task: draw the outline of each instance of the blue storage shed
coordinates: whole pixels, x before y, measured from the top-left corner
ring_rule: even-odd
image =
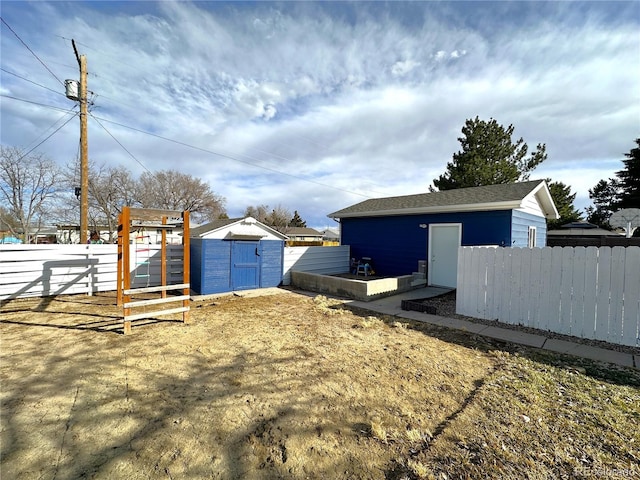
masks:
[[[283,274],[284,243],[287,237],[251,217],[231,219],[221,219],[202,226],[191,229],[190,257],[191,279],[191,289],[198,294],[203,295],[277,286],[281,283]]]
[[[370,257],[378,275],[393,276],[405,275],[420,271],[421,264],[426,268],[428,284],[455,287],[457,282],[457,252],[459,246],[544,247],[546,242],[546,218],[555,219],[559,217],[545,180],[476,187],[404,196],[370,199],[327,215],[340,222],[341,244],[351,246],[351,256],[355,258]]]

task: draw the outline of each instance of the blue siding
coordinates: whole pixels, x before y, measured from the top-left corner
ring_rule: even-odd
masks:
[[[357,259],[366,256],[372,258],[378,274],[389,276],[406,275],[418,270],[418,261],[427,259],[428,229],[419,228],[419,224],[444,223],[462,223],[462,245],[511,245],[511,210],[504,211],[450,213],[379,217],[345,218],[341,219],[342,229],[342,244],[351,246],[351,256]]]
[[[233,291],[231,275],[232,268],[231,261],[231,250],[234,242],[226,240],[192,238],[190,251],[191,257],[190,261],[191,271],[191,288],[199,294],[203,295],[228,292]],[[270,287],[277,286],[282,282],[284,251],[284,242],[276,240],[261,240],[258,244],[260,263],[259,271],[260,287]]]
[[[546,246],[546,219],[543,217],[515,210],[512,213],[512,237],[511,246],[516,247],[528,247],[528,231],[530,226],[536,227],[536,247],[542,247]]]
[[[201,275],[202,279],[202,285],[201,294],[206,294],[227,292],[231,290],[231,242],[222,240],[205,239],[203,242],[203,262]]]
[[[276,287],[281,283],[283,275],[284,247],[284,242],[276,240],[263,240],[260,242],[261,248],[261,252],[262,264],[260,284],[261,287]]]

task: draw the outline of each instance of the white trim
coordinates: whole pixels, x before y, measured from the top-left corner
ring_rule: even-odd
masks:
[[[535,226],[530,226],[532,225],[528,226],[528,248],[535,248],[537,245],[537,227]]]
[[[480,211],[485,211],[508,210],[520,208],[523,203],[519,200],[511,201],[487,203],[463,204],[459,205],[437,206],[427,207],[407,208],[388,210],[381,210],[365,212],[358,212],[343,214],[336,218],[367,217],[374,216],[388,216],[414,214],[437,213],[463,212]]]
[[[433,270],[432,265],[432,253],[431,249],[432,245],[432,229],[439,227],[457,227],[458,231],[458,247],[461,246],[462,230],[462,223],[433,223],[428,225],[427,264],[427,284],[432,286],[432,274]],[[457,261],[454,268],[457,272]]]

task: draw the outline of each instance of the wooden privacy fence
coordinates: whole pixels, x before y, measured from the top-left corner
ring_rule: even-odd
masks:
[[[458,261],[457,314],[530,327],[574,336],[630,346],[640,346],[640,247],[553,247],[526,249],[512,248],[460,247]]]
[[[0,301],[24,297],[39,297],[69,294],[91,294],[97,292],[116,290],[117,254],[117,246],[109,244],[66,245],[53,244],[49,245],[0,245]],[[131,267],[133,287],[140,288],[161,283],[161,245],[148,245],[148,252],[140,253],[135,245],[130,245],[130,255],[134,260]],[[174,283],[182,282],[182,245],[172,245],[167,247],[167,259],[169,282]],[[141,255],[148,261],[142,262]]]

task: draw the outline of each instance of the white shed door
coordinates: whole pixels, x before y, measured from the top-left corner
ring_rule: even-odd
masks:
[[[457,270],[458,248],[461,244],[461,224],[429,224],[428,267],[428,284],[432,285],[457,288]]]

